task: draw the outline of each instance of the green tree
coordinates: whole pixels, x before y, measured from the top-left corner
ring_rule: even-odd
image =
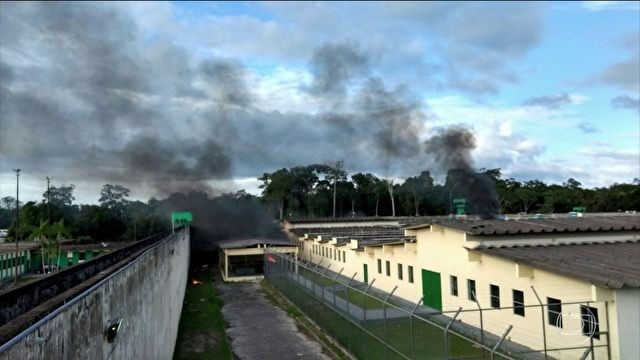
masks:
[[[56,269],[59,268],[61,241],[70,235],[70,229],[65,226],[63,218],[56,223],[50,224],[46,221],[41,221],[39,225],[30,227],[30,232],[29,239],[38,243],[41,249],[42,258],[43,274],[45,271],[45,264],[51,268],[53,264],[56,265]],[[55,258],[56,263],[52,264]]]
[[[283,220],[286,207],[286,202],[291,198],[291,190],[293,182],[291,175],[287,169],[283,168],[273,173],[264,173],[262,177],[257,180],[264,182],[258,187],[262,189],[262,196],[265,201],[270,202],[276,202],[278,205],[279,219]]]
[[[75,188],[75,185],[71,184],[67,186],[63,185],[59,187],[50,186],[49,190],[50,194],[50,199],[51,203],[60,206],[70,206],[75,199],[73,192]],[[48,197],[47,190],[42,194],[44,201],[47,201]]]
[[[401,186],[401,191],[405,194],[409,194],[412,200],[413,204],[413,209],[406,209],[407,214],[412,210],[414,210],[414,216],[420,216],[419,211],[420,203],[425,199],[428,192],[433,186],[433,179],[431,176],[429,171],[422,171],[418,176],[412,177],[407,178]]]
[[[326,175],[326,179],[332,182],[333,186],[333,218],[337,217],[336,216],[336,208],[337,186],[338,182],[347,180],[347,174],[343,160],[339,160],[334,162],[326,162],[322,170]]]
[[[101,191],[101,195],[99,199],[99,203],[104,207],[110,210],[117,216],[123,219],[125,215],[124,211],[128,202],[127,197],[129,198],[130,190],[120,185],[105,184]]]

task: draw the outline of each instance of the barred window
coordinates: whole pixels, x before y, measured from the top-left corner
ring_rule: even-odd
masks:
[[[490,287],[490,303],[492,308],[500,308],[500,290],[499,286],[491,284]]]
[[[513,313],[517,315],[524,316],[525,316],[524,300],[524,296],[523,291],[513,289]]]
[[[553,298],[547,298],[548,310],[548,320],[549,324],[555,326],[563,328],[562,319],[562,309],[561,300]]]

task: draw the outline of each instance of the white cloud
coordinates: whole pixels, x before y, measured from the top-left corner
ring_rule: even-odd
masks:
[[[593,12],[612,10],[637,10],[640,8],[640,4],[636,1],[583,1],[582,6],[586,9]]]

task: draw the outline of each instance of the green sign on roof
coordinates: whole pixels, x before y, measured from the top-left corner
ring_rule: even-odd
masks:
[[[172,212],[171,216],[172,222],[174,225],[189,225],[193,221],[193,217],[191,212]]]

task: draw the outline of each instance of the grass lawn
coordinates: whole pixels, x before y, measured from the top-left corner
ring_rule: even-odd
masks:
[[[285,276],[277,276],[269,279],[273,285],[327,332],[331,336],[337,340],[357,358],[378,359],[398,359],[403,358],[386,346],[379,339],[385,340],[385,323],[381,320],[368,321],[364,324],[357,324],[337,313],[304,288]],[[411,323],[408,318],[387,320],[386,327],[386,342],[394,349],[408,358],[412,358],[412,351],[415,359],[445,359],[445,344],[443,330],[431,324],[413,319]],[[490,355],[485,353],[470,342],[451,333],[448,340],[451,358],[484,359],[489,359]],[[354,300],[356,304],[362,304],[362,295],[358,295]],[[367,331],[363,331],[363,325]]]
[[[342,298],[359,307],[368,309],[381,309],[385,306],[383,301],[371,296],[365,295],[361,292],[349,289],[345,289],[347,290],[341,292],[337,292],[336,295]]]
[[[194,359],[232,359],[232,354],[225,333],[225,324],[221,312],[222,302],[218,295],[214,286],[212,274],[210,270],[195,272],[192,277],[204,283],[197,285],[193,285],[190,278],[187,287],[178,330],[178,336],[173,359],[184,359],[189,360]]]

